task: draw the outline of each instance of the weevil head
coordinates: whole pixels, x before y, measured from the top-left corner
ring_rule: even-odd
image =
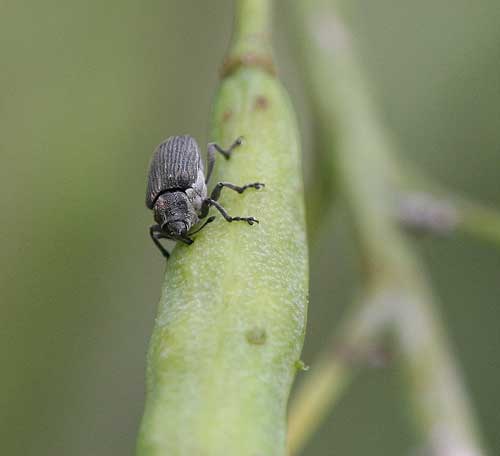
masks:
[[[170,222],[166,222],[164,226],[162,226],[162,230],[166,231],[174,237],[184,237],[187,235],[187,231],[188,231],[186,223],[183,221],[172,221]]]
[[[194,209],[186,194],[181,191],[174,191],[165,193],[159,196],[153,208],[155,221],[160,225],[162,231],[170,238],[185,241],[189,230],[196,223],[198,218]]]

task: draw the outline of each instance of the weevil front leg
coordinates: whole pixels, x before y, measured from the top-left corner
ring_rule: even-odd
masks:
[[[247,189],[250,188],[260,189],[266,186],[265,184],[258,182],[247,184],[242,186],[238,186],[227,182],[218,182],[212,191],[210,198],[216,201],[219,199],[222,188],[226,187],[235,191],[241,194]]]
[[[208,218],[203,225],[194,231],[190,233],[189,232],[189,236],[191,236],[200,232],[203,228],[210,223],[211,223],[215,220],[215,216],[212,216]]]
[[[163,246],[158,239],[165,238],[167,237],[163,234],[159,225],[152,225],[149,230],[151,238],[157,247],[165,258],[168,259],[170,255],[169,253]]]
[[[215,200],[210,198],[207,198],[203,201],[200,218],[205,217],[208,213],[209,207],[211,206],[215,207],[228,222],[239,221],[245,221],[252,226],[255,223],[259,223],[259,221],[253,217],[243,217],[235,216],[237,217],[230,216],[224,208]]]
[[[214,167],[216,156],[216,150],[220,153],[227,159],[229,159],[231,155],[233,150],[237,147],[243,143],[243,137],[238,137],[228,149],[224,149],[216,143],[209,143],[207,153],[207,163],[206,178],[205,182],[208,183]]]

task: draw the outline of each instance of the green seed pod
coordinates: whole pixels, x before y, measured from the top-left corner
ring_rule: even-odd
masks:
[[[148,357],[148,386],[146,407],[138,443],[138,456],[155,456],[200,455],[277,456],[285,454],[286,404],[302,348],[306,319],[308,269],[298,131],[293,109],[284,90],[262,59],[248,59],[242,54],[233,57],[216,97],[213,114],[213,139],[225,146],[241,135],[244,143],[234,151],[229,161],[219,160],[215,170],[215,180],[238,182],[263,181],[267,186],[257,192],[225,193],[220,198],[229,213],[254,215],[261,223],[250,227],[246,224],[228,223],[219,217],[199,234],[192,245],[177,245],[167,264],[166,278]],[[238,16],[242,21],[236,35],[241,42],[253,33],[252,27],[245,28],[244,14],[268,16],[269,2],[264,0],[240,1]],[[252,24],[260,28],[263,24],[254,20]]]

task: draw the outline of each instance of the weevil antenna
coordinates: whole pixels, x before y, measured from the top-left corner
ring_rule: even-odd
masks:
[[[188,236],[192,236],[192,235],[197,233],[203,229],[206,225],[214,221],[215,220],[215,216],[210,216],[201,227],[194,231],[188,234]]]

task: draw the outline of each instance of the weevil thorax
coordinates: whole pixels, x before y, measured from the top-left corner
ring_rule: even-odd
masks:
[[[198,168],[197,177],[190,188],[186,189],[185,192],[195,211],[199,213],[201,209],[203,201],[207,196],[207,188],[205,182],[205,177],[202,168]]]
[[[173,191],[161,194],[156,201],[153,208],[155,221],[159,224],[162,230],[173,238],[183,237],[186,236],[191,227],[198,222],[198,217],[192,203],[184,191]]]

